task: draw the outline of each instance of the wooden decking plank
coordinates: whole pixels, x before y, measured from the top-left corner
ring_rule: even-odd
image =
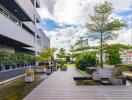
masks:
[[[64,72],[58,71],[54,73],[45,80],[36,88],[27,96],[23,99],[26,100],[132,100],[132,86],[121,86],[123,85],[117,86],[76,86],[76,85],[73,79],[74,76],[80,76],[75,69],[76,68],[69,67],[67,72]]]

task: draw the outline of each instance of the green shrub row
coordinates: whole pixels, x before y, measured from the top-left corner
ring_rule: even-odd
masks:
[[[29,62],[35,62],[36,61],[36,57],[32,55],[26,54],[24,54],[20,53],[22,54],[17,54],[11,53],[4,51],[0,51],[0,64],[8,65],[6,64],[10,65],[19,64],[25,64]]]
[[[115,54],[113,53],[112,55],[112,53],[108,55],[107,58],[107,63],[113,65],[113,64],[117,64],[121,63],[121,61],[120,54]]]
[[[76,65],[78,68],[82,70],[86,70],[86,67],[95,67],[98,63],[98,59],[97,61],[96,54],[94,53],[82,53],[84,54],[80,54],[77,58],[76,61]]]

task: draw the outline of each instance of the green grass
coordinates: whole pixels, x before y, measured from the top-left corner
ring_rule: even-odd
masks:
[[[0,100],[21,100],[28,94],[39,84],[43,81],[41,80],[45,80],[41,78],[36,77],[38,78],[35,78],[35,81],[31,83],[25,83],[24,81],[24,77],[20,78],[15,80],[2,85],[0,85]]]
[[[76,65],[74,64],[64,64],[68,67],[76,67]]]

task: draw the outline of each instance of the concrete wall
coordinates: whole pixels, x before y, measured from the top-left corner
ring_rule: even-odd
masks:
[[[15,49],[16,48],[5,45],[0,44],[0,50],[6,51],[11,53],[15,53]]]
[[[2,14],[0,12],[0,27],[1,25],[0,31],[0,35],[2,35],[8,37],[12,39],[28,45],[30,46],[34,46],[34,36],[30,33],[26,31],[26,30],[21,27],[16,23],[12,21],[8,18]]]

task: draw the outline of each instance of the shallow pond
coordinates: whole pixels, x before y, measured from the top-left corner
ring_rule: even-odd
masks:
[[[15,80],[9,82],[2,85],[0,85],[0,100],[21,100],[27,95],[37,86],[46,78],[48,77],[46,74],[42,73],[38,74],[35,74],[35,81],[34,81],[31,83],[25,83],[24,81],[24,77],[19,78]]]

